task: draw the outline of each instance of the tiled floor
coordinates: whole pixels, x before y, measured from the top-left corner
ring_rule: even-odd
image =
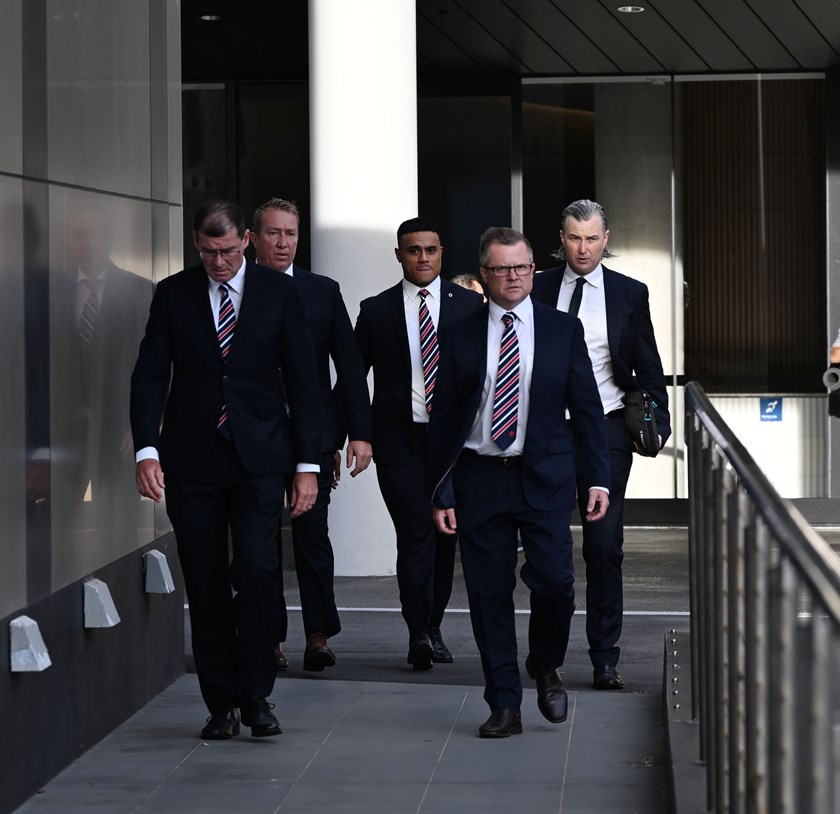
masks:
[[[344,630],[333,642],[339,661],[337,667],[315,675],[299,669],[303,647],[294,573],[285,574],[291,626],[286,650],[293,668],[278,677],[271,700],[285,732],[277,738],[253,739],[247,728],[231,742],[203,742],[197,737],[206,714],[194,675],[187,674],[33,796],[15,814],[141,814],[318,812],[356,814],[510,812],[526,814],[663,814],[667,810],[665,748],[660,699],[664,631],[688,623],[686,529],[633,529],[628,532],[625,548],[625,624],[620,667],[628,686],[623,693],[593,691],[581,611],[576,615],[563,676],[570,693],[570,714],[565,724],[551,725],[537,712],[534,683],[524,678],[523,734],[499,741],[478,739],[477,727],[489,714],[482,696],[481,675],[459,573],[443,632],[456,655],[455,665],[437,665],[429,673],[414,673],[405,663],[406,639],[393,578],[339,578],[335,584]],[[517,626],[522,650],[527,638],[527,595],[517,589]],[[585,596],[581,567],[578,588],[579,609]]]
[[[534,690],[527,689],[523,711],[524,734],[499,741],[477,739],[476,727],[488,714],[479,687],[306,680],[278,681],[273,697],[284,732],[279,738],[253,739],[246,732],[228,742],[203,742],[196,737],[203,708],[195,677],[188,674],[74,764],[20,809],[19,813],[81,814],[98,811],[116,814],[167,812],[213,814],[327,811],[354,814],[417,812],[548,812],[654,814],[665,811],[659,702],[655,695],[572,691],[568,722],[554,726],[538,715]]]

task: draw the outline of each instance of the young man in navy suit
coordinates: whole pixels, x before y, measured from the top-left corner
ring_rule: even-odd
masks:
[[[427,482],[427,436],[429,416],[434,410],[438,342],[452,324],[481,306],[481,296],[440,278],[443,249],[436,225],[428,219],[417,217],[402,223],[398,228],[395,255],[403,270],[403,279],[394,286],[362,302],[356,326],[356,334],[366,370],[373,369],[373,451],[380,490],[396,530],[397,559],[396,566],[402,613],[409,632],[408,662],[416,670],[430,670],[434,662],[449,663],[454,660],[442,637],[440,627],[452,588],[455,555],[453,541],[435,531],[429,509]]]
[[[371,411],[366,376],[349,317],[337,282],[328,277],[314,274],[294,263],[300,232],[300,213],[295,203],[274,197],[254,212],[251,236],[258,262],[296,279],[313,338],[320,389],[322,419],[320,468],[317,500],[313,509],[291,520],[295,567],[299,585],[306,645],[303,658],[303,670],[321,671],[336,664],[336,658],[328,643],[341,629],[334,593],[334,557],[328,531],[328,510],[331,490],[336,487],[340,476],[340,451],[347,436],[346,464],[353,478],[366,469],[371,461]],[[279,643],[274,651],[278,669],[288,669],[288,662]],[[281,642],[286,640],[287,618],[283,601]],[[336,387],[332,386],[330,364],[331,359],[336,373]],[[282,561],[282,538],[278,534],[278,555]],[[292,482],[289,476],[286,487],[291,490]]]
[[[473,629],[485,676],[485,697],[492,714],[479,729],[480,738],[501,738],[522,732],[521,713],[522,688],[518,664],[513,595],[516,581],[517,537],[521,537],[526,558],[520,574],[530,590],[529,652],[524,664],[537,685],[538,708],[546,719],[557,724],[567,718],[568,699],[559,671],[564,660],[574,608],[574,574],[570,518],[575,499],[575,446],[581,454],[585,517],[592,523],[603,518],[608,506],[609,461],[600,402],[580,322],[530,299],[534,270],[532,250],[524,235],[508,227],[493,227],[480,240],[480,270],[490,298],[489,305],[453,326],[442,345],[437,397],[429,431],[430,487],[438,532],[458,536]]]
[[[624,500],[634,452],[641,454],[625,428],[622,399],[627,391],[645,389],[653,396],[660,446],[670,437],[670,418],[663,370],[651,321],[647,286],[642,283],[602,266],[602,258],[610,256],[607,245],[610,233],[603,207],[591,200],[580,200],[568,205],[561,215],[561,248],[556,255],[565,265],[535,275],[533,299],[567,312],[577,299],[577,315],[582,323],[606,419],[611,461],[610,506],[605,520],[596,524],[583,521],[583,554],[586,564],[586,627],[595,690],[622,690],[624,683],[617,670],[623,613],[622,581]]]
[[[293,518],[311,510],[316,501],[320,448],[320,399],[313,347],[304,308],[293,280],[243,258],[249,237],[240,208],[229,201],[210,201],[196,212],[193,240],[202,262],[157,283],[131,383],[131,423],[137,463],[136,480],[140,494],[158,502],[166,489],[166,507],[175,534],[190,610],[193,650],[200,687],[210,715],[201,734],[202,739],[223,740],[238,734],[241,720],[256,737],[278,735],[282,731],[267,699],[275,680],[274,646],[279,639],[280,601],[276,539],[282,511],[285,475],[294,471],[290,511]],[[232,561],[228,553],[229,534],[233,550]],[[285,390],[277,373],[282,370]]]

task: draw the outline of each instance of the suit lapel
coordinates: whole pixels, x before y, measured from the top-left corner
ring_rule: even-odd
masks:
[[[622,299],[618,278],[604,266],[603,271],[604,295],[609,347],[612,358],[617,359],[620,342]]]
[[[217,357],[221,360],[222,358],[215,321],[215,317],[209,293],[209,279],[202,265],[194,268],[195,272],[192,276],[189,287],[191,304],[195,310],[196,317],[201,328],[206,334]]]

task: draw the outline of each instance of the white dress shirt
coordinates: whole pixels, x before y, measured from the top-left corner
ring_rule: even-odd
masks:
[[[426,405],[419,322],[420,291],[425,289],[430,293],[426,298],[426,304],[436,331],[438,330],[441,294],[441,282],[439,276],[433,281],[422,288],[404,278],[402,281],[405,316],[411,362],[411,398],[413,421],[417,423],[428,423],[429,417]]]
[[[529,296],[509,312],[493,302],[489,302],[489,313],[487,333],[487,367],[478,410],[469,435],[464,446],[481,455],[504,457],[521,455],[523,451],[529,411],[530,387],[533,368],[534,344],[533,306]],[[502,316],[507,313],[515,314],[514,325],[519,345],[519,401],[516,438],[506,450],[502,450],[491,438],[492,417],[500,347],[504,328]]]
[[[584,277],[585,282],[578,316],[583,325],[587,347],[605,414],[623,407],[624,392],[615,383],[608,339],[606,308],[603,275],[603,268],[600,263],[598,267]],[[579,277],[567,264],[558,297],[557,309],[568,313],[570,301]]]

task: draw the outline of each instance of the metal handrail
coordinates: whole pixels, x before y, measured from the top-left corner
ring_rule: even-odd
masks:
[[[764,814],[836,814],[840,807],[840,560],[789,501],[782,499],[711,404],[699,384],[690,381],[685,390],[690,509],[689,550],[691,596],[692,716],[700,725],[700,760],[707,766],[707,811]]]

